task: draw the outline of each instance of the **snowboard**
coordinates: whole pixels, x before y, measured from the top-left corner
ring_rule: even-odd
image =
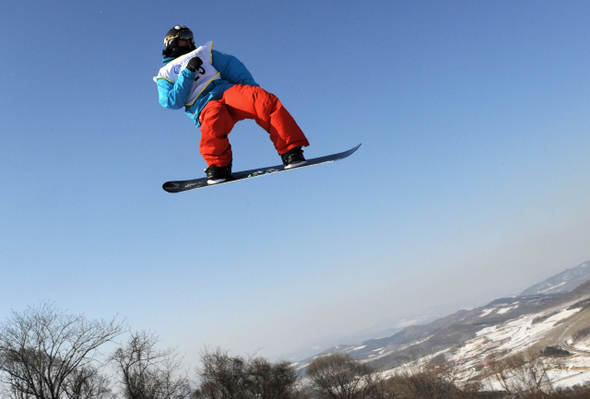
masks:
[[[252,178],[287,171],[299,169],[311,166],[343,159],[354,153],[361,145],[361,143],[349,150],[331,155],[308,159],[306,164],[286,170],[283,165],[272,166],[236,172],[232,172],[232,179],[219,183],[208,185],[206,177],[194,179],[186,180],[169,181],[163,184],[163,188],[166,192],[173,193],[182,192],[212,186],[217,186],[224,184]]]

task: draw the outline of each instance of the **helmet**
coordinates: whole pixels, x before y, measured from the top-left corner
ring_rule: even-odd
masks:
[[[182,39],[189,41],[192,47],[194,47],[194,43],[193,34],[191,30],[185,26],[181,25],[176,25],[175,27],[169,30],[165,37],[164,42],[166,50],[171,50],[177,48],[179,40]]]

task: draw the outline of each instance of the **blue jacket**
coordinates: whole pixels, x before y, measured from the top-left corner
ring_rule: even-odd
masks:
[[[220,74],[220,78],[211,82],[198,97],[193,105],[189,107],[185,105],[188,99],[191,87],[195,78],[196,72],[192,72],[186,68],[182,70],[175,84],[165,79],[157,79],[157,83],[159,94],[159,102],[163,107],[171,109],[180,109],[184,108],[188,116],[192,118],[197,126],[200,126],[199,119],[199,115],[208,102],[212,100],[218,100],[222,98],[224,92],[235,84],[258,86],[251,74],[244,65],[236,57],[219,52],[215,50],[211,50],[213,60],[212,65]],[[175,58],[165,58],[163,61],[165,65]]]

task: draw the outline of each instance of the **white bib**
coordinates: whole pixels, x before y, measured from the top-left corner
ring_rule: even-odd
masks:
[[[212,41],[190,52],[171,61],[159,70],[158,76],[154,77],[154,82],[161,78],[169,81],[174,84],[182,71],[193,57],[198,56],[203,62],[201,66],[197,68],[195,80],[192,85],[186,106],[192,106],[195,102],[197,98],[210,83],[214,80],[220,79],[219,73],[212,65]]]

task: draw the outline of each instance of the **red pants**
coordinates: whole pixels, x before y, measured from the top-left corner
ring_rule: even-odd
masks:
[[[208,166],[214,165],[222,167],[230,164],[232,160],[232,151],[228,136],[236,122],[245,119],[254,119],[256,123],[270,134],[270,138],[279,154],[283,154],[293,148],[301,146],[308,146],[309,142],[302,131],[288,111],[284,108],[276,96],[259,87],[242,85],[235,85],[225,92],[222,99],[209,102],[202,111],[199,118],[201,135],[200,146],[200,151]]]

